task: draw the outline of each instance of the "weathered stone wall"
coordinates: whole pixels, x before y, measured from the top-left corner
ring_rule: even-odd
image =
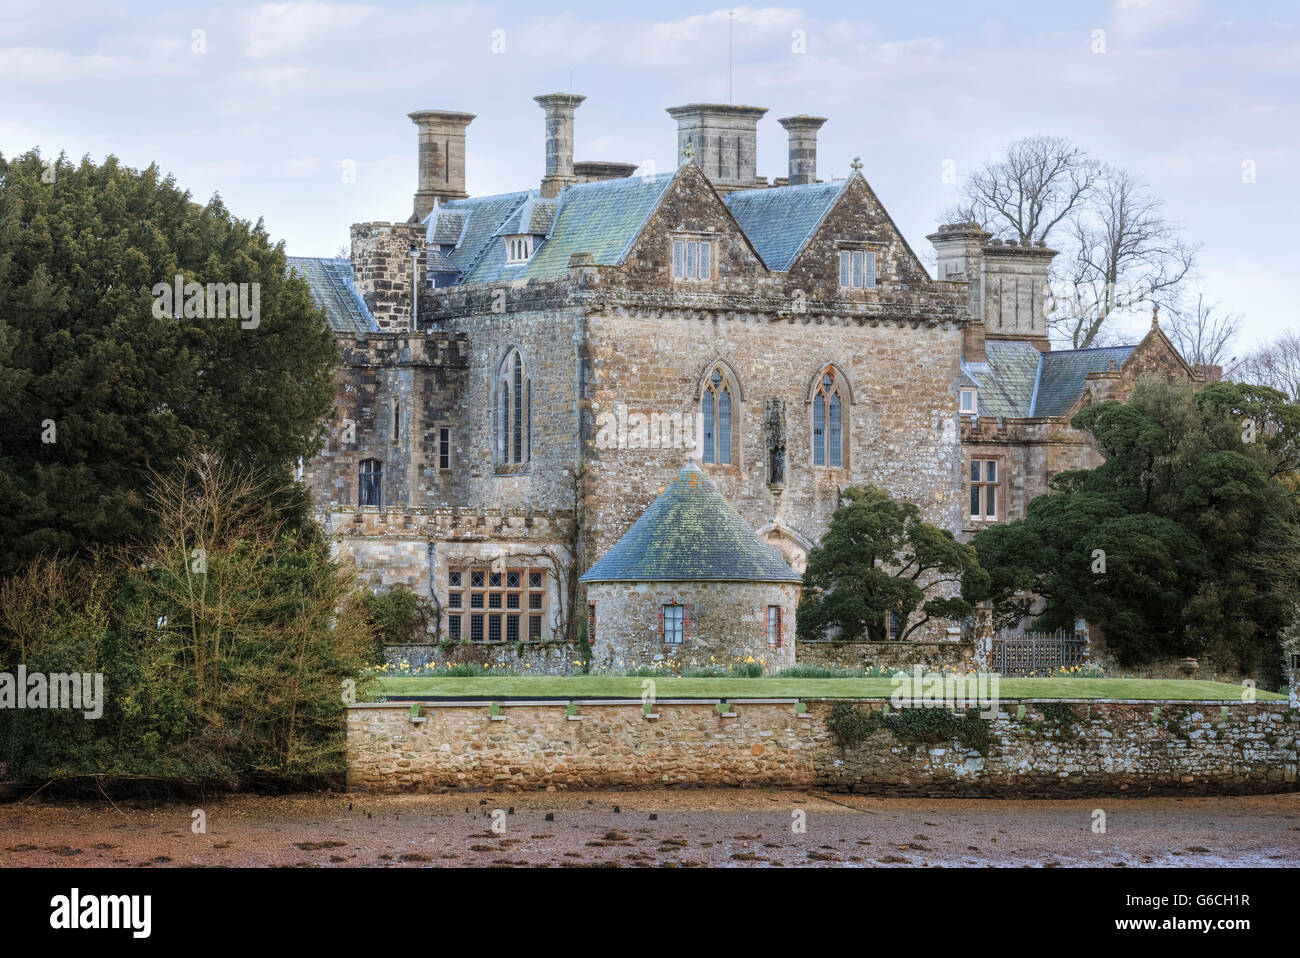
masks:
[[[355,285],[373,316],[380,330],[412,331],[414,304],[412,292],[415,287],[414,277],[425,275],[425,227],[418,223],[366,222],[351,225],[351,257]],[[409,249],[414,242],[420,255],[413,260]]]
[[[804,641],[797,644],[796,657],[797,664],[849,669],[890,668],[909,669],[917,665],[929,671],[952,669],[963,673],[974,671],[974,645],[971,641],[895,641],[883,642],[859,641]]]
[[[620,672],[639,666],[664,664],[676,671],[695,665],[724,667],[751,659],[763,663],[766,672],[774,673],[795,663],[794,624],[800,586],[794,583],[673,582],[665,583],[594,583],[587,586],[587,603],[595,603],[595,638],[591,642],[594,667]],[[684,635],[681,644],[664,642],[663,605],[683,605]],[[780,645],[767,642],[767,606],[781,606],[783,637]]]
[[[459,421],[459,404],[468,379],[467,337],[451,333],[434,336],[393,332],[337,340],[340,350],[335,409],[326,427],[326,443],[320,454],[304,467],[303,479],[310,489],[315,507],[321,513],[342,507],[358,508],[358,467],[363,459],[377,459],[382,465],[381,507],[364,507],[368,511],[424,509],[457,502],[463,427]],[[439,469],[439,428],[450,428],[451,469]]]
[[[814,699],[801,716],[794,700],[731,701],[726,715],[711,701],[660,700],[647,717],[640,701],[576,702],[576,718],[566,714],[565,703],[503,702],[494,718],[487,702],[421,703],[417,720],[411,717],[408,703],[354,705],[348,711],[348,785],[359,788],[424,791],[677,786],[818,786],[871,793],[931,796],[1034,796],[1253,793],[1295,790],[1300,717],[1284,703],[1255,704],[1002,701],[984,752],[953,742],[914,744],[881,729],[850,750],[836,745],[828,725],[833,702]],[[883,710],[885,699],[854,702],[862,710]]]

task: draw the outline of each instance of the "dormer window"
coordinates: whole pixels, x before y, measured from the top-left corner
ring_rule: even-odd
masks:
[[[533,235],[513,235],[505,237],[507,254],[506,261],[507,265],[526,263],[531,256],[533,251]]]
[[[841,250],[839,254],[840,260],[840,287],[846,289],[872,288],[876,286],[876,256],[874,252],[857,249],[853,250]]]
[[[713,244],[711,239],[673,239],[672,244],[672,276],[674,280],[695,281],[707,281],[712,279]]]
[[[960,390],[960,412],[964,415],[977,415],[978,411],[978,407],[977,390],[975,388],[965,387]]]

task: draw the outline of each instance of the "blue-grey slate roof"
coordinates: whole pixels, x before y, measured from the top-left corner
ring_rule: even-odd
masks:
[[[1132,345],[1065,351],[1053,351],[1042,354],[1042,372],[1033,414],[1037,417],[1061,417],[1067,415],[1085,389],[1087,373],[1108,371],[1113,360],[1115,369],[1121,368],[1136,347]]]
[[[1129,345],[1078,350],[1041,352],[1034,344],[1021,341],[988,340],[985,345],[987,363],[962,362],[963,374],[978,384],[978,412],[981,417],[1017,418],[1066,417],[1085,389],[1087,373],[1109,371],[1113,359],[1115,369],[1122,367],[1137,346]]]
[[[297,272],[306,280],[313,300],[324,309],[330,326],[336,333],[353,334],[377,330],[377,325],[354,284],[350,260],[340,258],[286,257],[288,268]]]
[[[466,219],[468,215],[465,211],[450,210],[443,207],[438,207],[433,210],[426,221],[426,238],[428,243],[434,245],[457,245],[460,241]]]
[[[798,252],[825,216],[836,198],[847,184],[847,180],[835,183],[820,183],[730,192],[723,200],[769,269],[776,271],[786,271]]]
[[[630,177],[570,186],[561,193],[548,237],[535,246],[534,254],[527,263],[507,266],[505,262],[505,243],[498,239],[485,249],[463,282],[473,284],[502,280],[544,278],[564,275],[568,271],[570,256],[576,253],[590,253],[595,265],[616,265],[622,260],[643,228],[676,174],[667,173],[651,177]],[[497,230],[514,214],[522,212],[516,208],[501,217]],[[535,211],[547,201],[539,200],[534,203]],[[470,231],[476,227],[471,219]]]
[[[981,417],[1028,418],[1032,416],[1032,404],[1041,355],[1037,347],[1027,342],[987,340],[985,347],[987,363],[982,366],[967,363],[969,374],[978,382],[978,412]]]
[[[660,496],[656,498],[622,538],[579,579],[584,583],[632,581],[637,582],[701,581],[801,582],[801,577],[792,570],[775,549],[762,541],[726,500],[697,464],[689,462]]]
[[[473,272],[480,258],[489,250],[503,245],[502,241],[496,238],[496,232],[503,222],[522,205],[530,194],[529,191],[449,201],[442,208],[468,215],[459,245],[449,254],[449,258],[467,275]]]

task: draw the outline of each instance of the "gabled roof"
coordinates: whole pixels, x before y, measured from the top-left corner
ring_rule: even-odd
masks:
[[[527,200],[506,218],[494,235],[498,236],[523,235],[545,236],[550,232],[555,219],[558,203],[556,198],[542,198],[535,194],[530,194]]]
[[[786,271],[849,181],[845,180],[837,183],[820,183],[730,192],[722,199],[768,268],[774,271]]]
[[[962,363],[963,374],[975,380],[979,388],[978,411],[981,417],[1016,418],[1066,417],[1084,391],[1088,373],[1109,371],[1112,360],[1116,369],[1122,367],[1136,347],[1129,345],[1078,350],[1041,352],[1034,344],[1021,341],[987,340],[985,344],[987,363]]]
[[[505,244],[498,238],[513,230],[505,228],[510,224],[521,222],[529,204],[522,202],[502,218],[495,232],[499,236],[486,247],[462,282],[472,284],[519,279],[547,278],[567,274],[571,254],[591,253],[595,265],[617,265],[640,233],[676,174],[671,173],[650,177],[632,177],[570,186],[559,195],[558,201],[535,198],[531,202],[530,226],[537,226],[546,213],[546,204],[556,204],[547,239],[537,245],[528,263],[506,266]]]
[[[449,201],[442,209],[467,215],[459,244],[448,256],[466,275],[471,272],[487,248],[501,244],[493,242],[497,230],[507,218],[519,208],[529,197],[529,191]]]
[[[696,464],[690,461],[628,531],[579,581],[586,583],[631,581],[642,582],[694,581],[802,582],[773,547],[761,541]]]
[[[331,328],[337,333],[351,334],[376,331],[378,327],[354,284],[350,260],[338,258],[286,257],[287,267],[299,273],[306,281],[313,299],[324,310]]]
[[[1042,353],[1042,373],[1033,415],[1037,417],[1065,417],[1085,390],[1087,373],[1108,371],[1113,360],[1115,369],[1122,367],[1136,347],[1132,345],[1066,351]]]

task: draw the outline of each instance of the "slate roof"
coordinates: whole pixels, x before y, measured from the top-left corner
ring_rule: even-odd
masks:
[[[1032,416],[1032,405],[1041,357],[1040,351],[1032,343],[988,340],[985,345],[987,364],[967,364],[971,376],[979,383],[978,410],[980,417],[1028,418]]]
[[[591,253],[595,265],[616,265],[622,260],[648,220],[676,173],[667,173],[652,177],[630,177],[570,186],[561,193],[547,238],[535,246],[534,254],[526,264],[505,265],[505,244],[498,239],[487,247],[461,282],[473,284],[506,280],[544,278],[564,275],[568,270],[570,256],[576,253]],[[494,231],[500,232],[525,203],[530,194],[509,194],[519,197],[515,205],[501,216]],[[534,198],[531,222],[535,226],[548,201]],[[472,217],[469,232],[477,227]],[[450,206],[468,201],[454,201]]]
[[[1040,417],[1066,416],[1085,389],[1087,373],[1108,371],[1112,358],[1116,369],[1121,368],[1136,347],[1132,345],[1044,353],[1042,357],[1042,373],[1033,415]]]
[[[825,216],[836,198],[849,182],[845,180],[837,183],[819,183],[729,192],[724,198],[725,203],[769,269],[776,271],[786,271],[796,255]]]
[[[584,583],[629,581],[646,582],[691,581],[802,582],[801,577],[792,570],[775,549],[763,542],[724,498],[713,483],[694,462],[688,463],[660,496],[656,498],[622,538],[579,579]]]
[[[1118,370],[1137,346],[1129,345],[1078,350],[1042,352],[1030,342],[989,340],[985,344],[987,363],[962,362],[963,375],[974,380],[979,387],[978,412],[981,417],[1020,418],[1065,417],[1085,390],[1087,373],[1108,371],[1112,358]]]
[[[444,207],[438,207],[433,210],[426,221],[426,238],[428,243],[435,245],[457,245],[460,240],[468,214],[463,211],[449,210]]]
[[[466,274],[472,273],[479,259],[491,248],[502,247],[503,243],[494,240],[498,228],[530,196],[530,190],[521,192],[449,201],[439,209],[464,214],[466,218],[460,242],[448,257]]]
[[[329,324],[336,333],[353,334],[378,330],[377,326],[365,303],[354,285],[350,260],[339,258],[286,257],[288,269],[297,271],[306,281],[314,301],[325,310]]]

